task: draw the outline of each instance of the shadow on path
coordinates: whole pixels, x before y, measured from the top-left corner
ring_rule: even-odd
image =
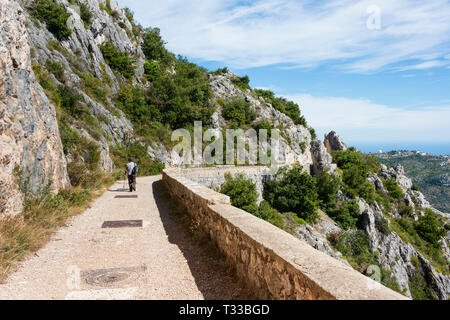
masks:
[[[210,242],[200,243],[190,231],[180,212],[174,212],[176,209],[170,204],[173,203],[161,180],[153,183],[153,195],[161,217],[169,242],[178,246],[186,259],[197,286],[200,291],[206,300],[240,300],[248,298],[236,277],[224,266],[223,259],[217,251],[211,248]]]

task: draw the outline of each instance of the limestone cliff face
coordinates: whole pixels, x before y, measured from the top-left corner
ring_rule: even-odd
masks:
[[[23,9],[15,0],[0,0],[0,7],[0,215],[5,214],[11,215],[19,213],[22,209],[24,196],[19,187],[16,176],[22,176],[26,187],[32,192],[36,192],[50,184],[52,190],[68,187],[69,183],[66,168],[66,160],[64,156],[59,134],[54,106],[50,104],[41,87],[37,82],[31,69],[30,48],[30,41],[26,26],[26,16]]]
[[[250,90],[245,91],[233,85],[232,80],[237,77],[233,72],[229,71],[221,75],[210,75],[210,85],[216,99],[229,100],[235,97],[243,98],[251,105],[257,116],[253,123],[256,123],[262,120],[267,120],[275,127],[283,130],[280,145],[280,150],[279,161],[286,165],[299,164],[303,166],[305,170],[309,171],[313,161],[310,144],[312,140],[311,135],[308,129],[301,125],[295,125],[291,118],[277,110],[269,103]],[[214,126],[219,129],[225,125],[225,121],[221,115],[221,108],[218,103],[218,109],[213,116]]]
[[[111,9],[117,12],[117,22],[106,12],[100,9],[100,4],[106,5],[106,1],[98,0],[86,0],[78,2],[87,5],[92,15],[92,23],[87,29],[80,16],[80,10],[78,5],[71,5],[66,1],[57,1],[65,6],[70,17],[68,22],[72,30],[72,35],[66,39],[60,41],[39,22],[31,20],[28,12],[24,12],[29,22],[28,24],[29,44],[33,50],[33,62],[44,67],[49,60],[64,66],[64,80],[66,85],[82,96],[80,103],[88,108],[94,117],[100,120],[102,132],[101,138],[95,137],[83,127],[72,126],[73,130],[99,145],[101,151],[100,168],[105,171],[109,172],[113,170],[114,166],[110,156],[110,142],[119,143],[133,136],[133,128],[131,123],[124,115],[122,111],[114,107],[113,97],[120,88],[119,79],[105,62],[100,47],[105,41],[109,41],[120,50],[128,53],[137,57],[136,66],[136,76],[133,80],[135,84],[142,85],[139,80],[143,73],[144,57],[139,45],[140,41],[129,37],[125,30],[117,26],[118,21],[124,23],[131,30],[131,26],[123,11],[114,1],[110,1]],[[105,91],[110,92],[105,97],[105,101],[100,101],[87,91],[83,79],[87,72],[104,83]],[[60,84],[62,82],[51,75],[53,83]],[[22,5],[26,8],[30,5],[29,1],[21,1]],[[59,43],[61,47],[50,45],[53,43]],[[72,159],[69,154],[68,161]]]

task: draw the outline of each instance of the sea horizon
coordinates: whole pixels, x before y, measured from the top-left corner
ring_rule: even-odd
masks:
[[[450,142],[354,142],[352,143],[350,142],[346,145],[356,147],[360,151],[364,153],[377,153],[380,151],[385,152],[405,150],[412,151],[419,151],[427,153],[433,155],[441,156],[446,155],[450,155]]]

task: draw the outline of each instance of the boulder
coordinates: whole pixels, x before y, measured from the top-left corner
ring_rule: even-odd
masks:
[[[348,149],[341,139],[337,134],[335,131],[331,131],[331,132],[325,135],[325,137],[324,144],[330,154],[334,151],[338,151],[342,150],[344,151]]]

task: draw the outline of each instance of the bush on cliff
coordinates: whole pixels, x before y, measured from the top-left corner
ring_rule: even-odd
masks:
[[[283,113],[292,119],[293,122],[297,125],[301,125],[307,128],[307,123],[304,117],[301,115],[300,108],[297,104],[291,101],[285,100],[287,99],[275,97],[274,93],[272,91],[260,89],[254,91],[257,95],[265,99],[266,102],[271,104],[275,109]]]
[[[385,187],[388,191],[390,196],[394,199],[397,200],[401,199],[403,192],[401,188],[398,185],[397,181],[393,178],[391,179],[382,181]]]
[[[166,65],[171,59],[171,54],[167,50],[164,45],[165,44],[160,35],[160,30],[157,28],[150,28],[145,30],[145,33],[143,37],[143,41],[141,45],[142,50],[147,59],[151,61],[155,60],[156,61],[161,61]]]
[[[329,236],[329,240],[333,246],[344,255],[352,266],[357,269],[364,269],[368,266],[376,263],[375,258],[370,246],[370,239],[368,235],[364,231],[360,230],[356,231],[351,230],[351,231],[340,233],[342,234],[332,234]]]
[[[279,228],[283,228],[284,224],[282,215],[275,209],[271,207],[269,203],[266,201],[262,201],[255,215],[260,218],[274,225]]]
[[[337,201],[337,195],[340,185],[340,181],[338,177],[331,175],[326,172],[321,172],[317,177],[318,196],[320,201],[320,207],[326,211],[332,209],[335,205]]]
[[[233,85],[237,86],[239,88],[244,91],[250,89],[250,84],[249,86],[250,80],[247,74],[246,76],[241,77],[237,77],[233,79],[232,80]]]
[[[58,81],[63,82],[65,81],[64,75],[65,67],[57,62],[54,62],[48,59],[46,62],[46,69],[53,74]]]
[[[215,106],[211,102],[212,92],[207,77],[207,72],[193,63],[191,63],[181,56],[175,62],[175,73],[167,72],[159,72],[156,77],[152,82],[148,92],[148,104],[152,106],[156,106],[160,111],[161,116],[159,121],[165,124],[169,124],[171,128],[175,129],[191,127],[193,126],[194,121],[202,121],[204,126],[211,124],[211,117],[215,110]]]
[[[443,227],[442,223],[439,223],[437,215],[430,209],[425,209],[425,215],[420,217],[415,227],[420,237],[429,243],[436,248],[441,248],[440,239],[448,233]]]
[[[114,70],[118,72],[123,75],[126,79],[130,79],[134,76],[135,72],[135,66],[133,66],[134,60],[127,54],[118,50],[109,40],[99,47],[102,53],[106,63]]]
[[[369,204],[374,202],[376,196],[374,187],[366,180],[373,165],[373,158],[368,158],[364,156],[354,148],[350,148],[344,151],[335,151],[332,155],[334,161],[342,171],[342,178],[344,185],[344,189],[346,193],[353,197],[359,196],[366,200]]]
[[[317,185],[315,179],[305,172],[303,172],[302,166],[296,166],[291,169],[285,168],[281,168],[277,173],[274,180],[269,181],[265,183],[263,195],[264,199],[274,208],[281,212],[294,212],[299,217],[308,222],[315,222],[318,217],[317,208],[319,203]]]
[[[358,219],[360,215],[360,211],[358,203],[354,200],[345,202],[334,209],[328,212],[330,217],[337,222],[340,227],[345,230],[351,229],[355,229],[357,224]]]
[[[225,176],[225,183],[221,187],[220,192],[229,196],[232,204],[234,206],[256,215],[258,211],[257,201],[258,195],[255,184],[251,180],[245,179],[243,175],[239,175],[233,178],[228,172]]]
[[[160,71],[159,63],[156,61],[152,61],[150,62],[146,62],[144,65],[144,74],[147,80],[151,82],[152,82],[156,79],[157,79],[158,74]]]
[[[68,37],[72,34],[72,30],[67,26],[67,21],[70,16],[67,12],[63,4],[58,4],[51,0],[37,0],[32,11],[32,16],[38,19],[42,22],[46,24],[47,29],[52,33],[59,39]]]
[[[86,28],[88,28],[90,25],[91,24],[93,15],[89,8],[86,4],[82,3],[81,5],[80,3],[80,16],[83,21]]]
[[[250,103],[242,99],[236,98],[226,103],[222,110],[222,114],[224,118],[229,122],[230,127],[236,129],[241,127],[246,124],[250,124],[256,117],[255,113],[252,109]]]

